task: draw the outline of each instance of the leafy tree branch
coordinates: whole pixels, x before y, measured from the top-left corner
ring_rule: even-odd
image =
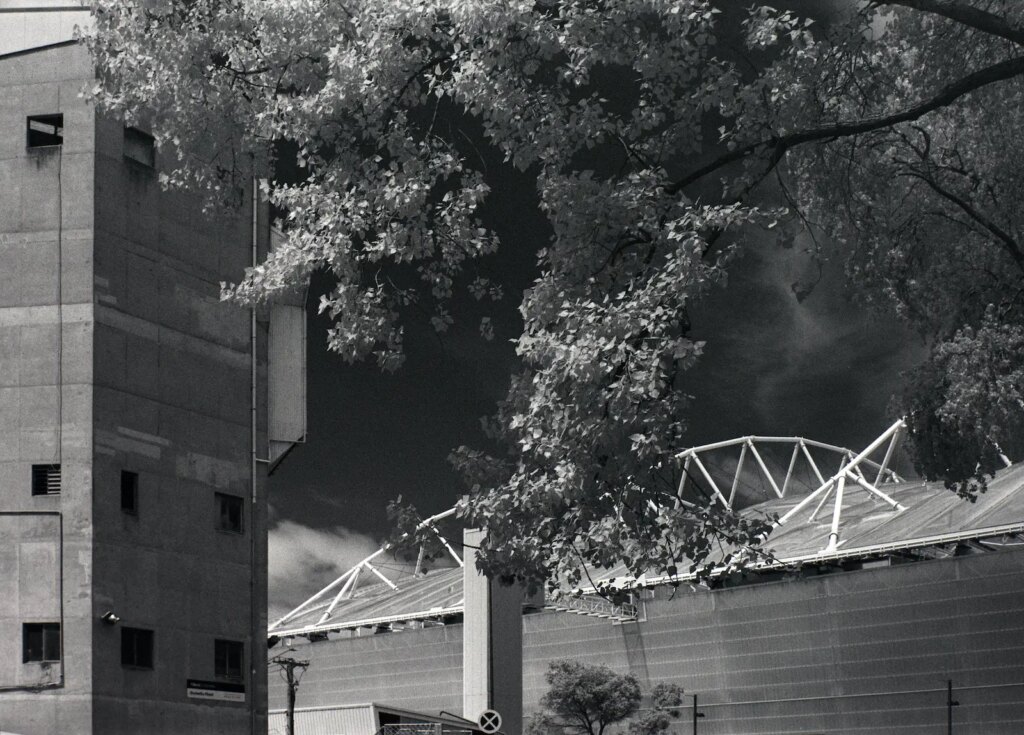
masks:
[[[1024,75],[1024,57],[1016,57],[992,65],[967,75],[946,86],[930,98],[899,112],[860,120],[841,122],[777,136],[740,147],[721,155],[710,162],[676,180],[665,188],[668,194],[676,194],[711,174],[762,151],[770,152],[768,168],[774,167],[782,158],[787,150],[808,143],[833,141],[840,138],[856,136],[908,122],[916,121],[925,115],[955,102],[959,99],[988,85],[1012,79]]]
[[[1004,38],[1018,45],[1024,45],[1024,28],[1008,22],[1006,17],[964,3],[951,0],[878,0],[872,4],[879,6],[900,6],[938,15],[983,32]]]

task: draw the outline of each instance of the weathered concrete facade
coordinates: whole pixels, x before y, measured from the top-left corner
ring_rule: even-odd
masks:
[[[93,72],[86,52],[76,45],[66,44],[0,57],[0,427],[0,730],[25,735],[151,733],[236,733],[265,731],[266,527],[263,467],[253,460],[252,420],[256,420],[256,446],[266,448],[266,322],[256,321],[256,411],[251,411],[252,358],[250,313],[219,301],[219,282],[236,279],[251,262],[254,232],[260,253],[267,247],[265,215],[254,226],[251,203],[234,217],[204,218],[196,200],[161,191],[154,168],[125,156],[125,127],[100,116],[77,95]],[[25,661],[31,625],[60,624],[60,660]],[[63,114],[62,145],[27,148],[27,116]],[[127,627],[153,631],[152,665],[124,665],[122,635]],[[244,702],[197,699],[186,692],[188,679],[245,686]],[[60,493],[32,495],[33,467],[60,466]],[[243,644],[242,676],[214,660],[217,640]],[[225,530],[218,495],[239,499],[242,529]],[[123,509],[122,472],[135,482],[135,511]]]

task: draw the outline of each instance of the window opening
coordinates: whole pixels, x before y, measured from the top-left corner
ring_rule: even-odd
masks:
[[[240,534],[244,532],[243,513],[243,501],[241,497],[219,493],[215,493],[217,514],[216,529]]]
[[[24,623],[23,628],[23,662],[59,662],[61,658],[61,631],[59,623]]]
[[[124,156],[149,168],[155,168],[155,139],[147,133],[134,127],[126,127],[124,131]]]
[[[63,142],[63,114],[50,114],[48,115],[36,115],[27,117],[27,148],[35,148],[53,146],[61,146]]]
[[[138,628],[125,627],[121,628],[121,660],[122,666],[137,668],[152,669],[154,658],[153,654],[154,634],[152,630]]]
[[[139,478],[138,473],[129,471],[121,470],[121,509],[126,513],[132,515],[137,515],[138,511],[138,490]]]
[[[215,643],[215,678],[236,681],[241,681],[243,677],[244,644],[242,642],[217,639]]]
[[[32,465],[31,484],[32,496],[51,495],[61,494],[61,464],[38,464]]]

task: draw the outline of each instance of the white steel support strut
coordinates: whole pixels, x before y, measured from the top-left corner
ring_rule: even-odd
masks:
[[[841,516],[846,476],[841,474],[836,480],[835,491],[835,500],[832,520],[826,552],[833,551],[837,548],[839,541]]]
[[[847,477],[852,478],[860,484],[859,479],[853,471],[855,469],[905,425],[901,418],[849,462],[838,472],[826,481],[817,489],[801,501],[778,520],[776,525],[783,525],[837,482],[842,478],[844,482]],[[895,510],[900,510],[901,506],[894,500],[875,488],[871,489],[892,505]]]
[[[788,466],[786,475],[783,483],[781,495],[784,497],[790,483],[799,453],[801,448],[799,444],[794,444],[794,446],[789,465]]]
[[[739,483],[748,449],[748,443],[745,442],[742,446],[732,484],[728,504],[731,509],[739,484]]]
[[[809,465],[820,483],[824,483],[825,481],[821,472],[810,453],[804,440],[800,440],[800,447]]]
[[[730,507],[728,501],[722,493],[706,468],[698,456],[695,453],[692,457],[694,462],[709,484],[715,494],[722,502],[726,507]]]
[[[894,433],[886,450],[885,454],[874,483],[876,485],[881,483],[894,453],[898,446],[904,432],[901,430]]]
[[[780,489],[766,466],[764,461],[752,441],[748,441],[748,445],[754,457],[756,462],[772,487],[777,496],[781,498],[783,495]]]

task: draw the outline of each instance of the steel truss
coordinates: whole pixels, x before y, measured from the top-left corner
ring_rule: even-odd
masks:
[[[845,448],[800,437],[747,436],[690,448],[678,455],[683,464],[683,473],[678,494],[683,498],[689,483],[693,483],[696,475],[706,483],[710,491],[711,501],[732,510],[748,461],[751,457],[755,466],[754,473],[764,479],[778,498],[785,498],[801,465],[817,479],[818,486],[775,522],[776,527],[790,522],[813,503],[817,503],[806,521],[813,522],[831,498],[832,504],[832,523],[827,545],[822,553],[835,550],[841,543],[840,536],[844,496],[849,484],[884,502],[896,513],[904,508],[879,487],[904,481],[890,466],[907,425],[901,418],[857,455]],[[723,454],[732,455],[739,450],[727,495],[707,467],[711,456],[720,460]],[[793,445],[785,474],[773,473],[758,446],[764,449],[766,445]],[[839,462],[838,471],[826,478],[812,453],[811,448],[837,455]],[[881,452],[877,462],[872,456]]]
[[[574,597],[568,596],[563,599],[543,605],[545,610],[570,613],[585,616],[612,620],[618,622],[629,622],[637,619],[637,606],[633,603],[615,604],[599,597],[593,596]]]

